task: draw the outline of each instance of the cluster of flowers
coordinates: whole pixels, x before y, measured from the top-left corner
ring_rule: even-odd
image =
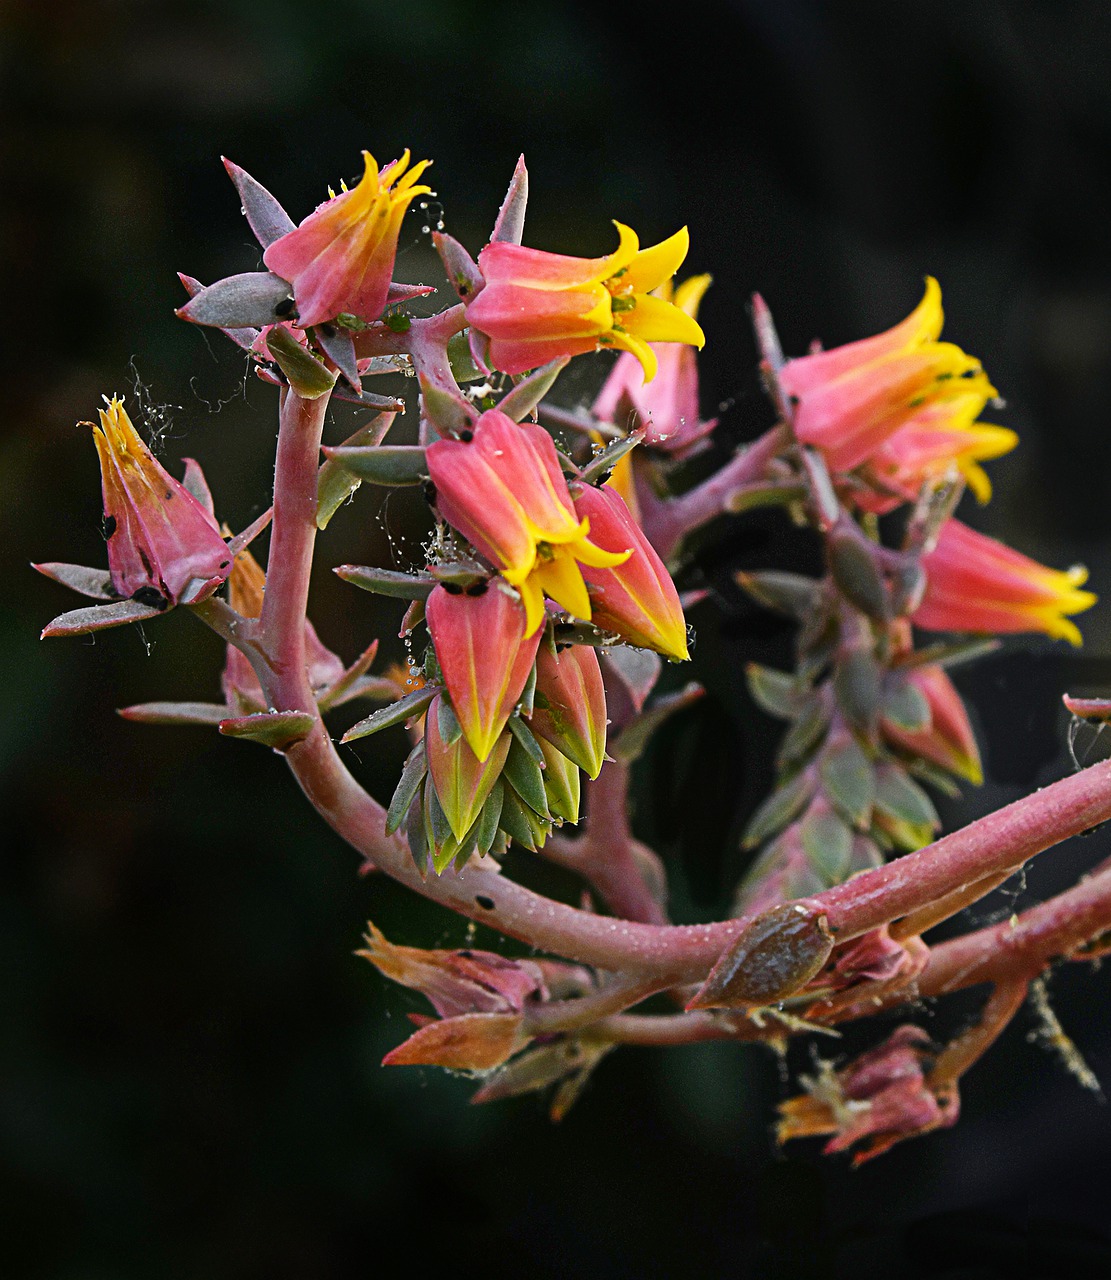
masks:
[[[295,407],[338,397],[381,412],[319,464],[315,525],[321,528],[363,482],[422,485],[438,524],[424,565],[410,574],[360,565],[336,570],[352,584],[410,601],[402,630],[411,643],[422,626],[428,641],[402,680],[370,676],[376,643],[348,666],[324,646],[306,618],[293,646],[312,704],[284,709],[263,571],[248,549],[271,513],[234,537],[218,523],[205,478],[192,460],[178,483],[144,445],[118,398],[107,402],[93,431],[101,464],[108,571],[53,562],[37,568],[97,602],[56,619],[43,634],[71,636],[189,606],[229,642],[221,703],[153,703],[125,710],[133,720],[206,723],[291,753],[319,728],[319,714],[362,697],[389,701],[346,731],[347,742],[405,722],[414,742],[383,824],[389,836],[403,827],[422,879],[516,844],[540,851],[556,826],[580,821],[581,769],[594,781],[605,767],[615,685],[610,647],[626,645],[678,663],[689,657],[684,609],[668,568],[690,532],[713,517],[757,503],[782,502],[823,535],[828,572],[817,580],[776,572],[738,575],[753,598],[799,621],[796,670],[748,669],[755,701],[790,724],[780,751],[777,788],[751,821],[745,843],[762,848],[741,890],[738,909],[750,913],[814,894],[930,840],[939,823],[922,781],[946,790],[953,776],[979,783],[983,774],[968,714],[944,666],[969,654],[967,641],[915,648],[914,629],[982,635],[1033,631],[1080,643],[1073,616],[1093,604],[1082,570],[1054,571],[955,520],[951,513],[965,483],[982,503],[992,492],[983,464],[1015,447],[1014,432],[978,420],[997,394],[977,360],[940,338],[943,316],[936,280],[909,317],[882,335],[784,362],[758,300],[766,379],[781,421],[764,439],[687,492],[672,494],[676,464],[707,447],[716,421],[701,418],[695,350],[705,342],[697,317],[709,275],[672,283],[689,250],[685,229],[648,249],[620,222],[615,252],[582,259],[521,246],[527,177],[520,166],[487,244],[475,258],[444,232],[433,237],[459,304],[422,320],[398,308],[432,289],[392,281],[402,220],[412,201],[431,192],[408,155],[382,169],[364,152],[365,174],[295,225],[275,198],[239,167],[227,164],[266,267],[205,286],[185,275],[184,319],[222,329]],[[554,961],[522,966],[484,953],[421,952],[392,946],[373,930],[367,955],[384,972],[427,993],[444,1021],[424,1027],[389,1060],[501,1072],[482,1089],[485,1100],[587,1072],[612,1045],[600,1037],[530,1043],[522,1022],[529,1004],[594,991],[592,975]],[[832,1150],[867,1137],[875,1147],[956,1119],[955,1081],[934,1087],[920,1065],[926,1055],[913,1030],[881,1056],[880,1085],[866,1062],[830,1075],[784,1110],[783,1136],[832,1131]],[[922,970],[925,945],[875,929],[839,948],[819,930],[814,962],[794,975],[820,1017],[849,1007],[859,989],[889,993]],[[590,411],[557,410],[541,402],[568,359],[607,348],[618,355]],[[422,389],[419,443],[383,444],[402,402],[364,390],[365,376],[415,371]],[[768,1000],[737,996],[737,958],[724,956],[688,1008],[745,1007]],[[907,508],[901,547],[884,546],[877,518]],[[634,678],[639,712],[661,666],[653,655]],[[539,417],[580,433],[564,453]],[[446,1026],[473,1017],[465,1037]]]

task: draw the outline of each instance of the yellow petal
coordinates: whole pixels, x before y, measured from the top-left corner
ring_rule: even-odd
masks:
[[[628,333],[648,342],[678,342],[702,348],[705,343],[704,333],[694,318],[679,307],[660,298],[649,295],[638,295],[635,300],[636,304],[631,310],[619,313],[621,327]]]
[[[540,560],[530,579],[530,584],[535,582],[549,596],[573,616],[584,621],[589,621],[591,616],[590,602],[585,583],[574,557],[570,551],[560,548],[550,560]]]
[[[696,318],[701,301],[706,291],[712,282],[712,276],[708,274],[702,274],[689,278],[676,288],[672,298],[665,298],[692,318]]]
[[[680,267],[689,250],[689,236],[687,228],[683,228],[671,237],[648,249],[638,252],[619,282],[616,292],[637,294],[646,293],[671,279]]]
[[[609,345],[629,352],[636,356],[642,367],[645,383],[652,382],[658,370],[658,361],[655,353],[646,342],[622,329],[615,327],[607,337]],[[633,313],[627,312],[622,314],[626,318]]]
[[[985,505],[990,501],[992,494],[992,488],[990,480],[986,472],[975,461],[967,460],[957,464],[969,488],[980,505]]]
[[[526,638],[531,638],[544,621],[545,615],[543,591],[534,574],[517,586],[526,612],[526,627],[525,634]]]

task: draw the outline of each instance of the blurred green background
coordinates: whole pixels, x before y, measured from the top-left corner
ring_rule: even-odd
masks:
[[[368,915],[398,942],[461,945],[467,927],[373,876],[316,821],[274,756],[201,730],[142,728],[114,716],[128,702],[216,694],[222,647],[185,615],[83,641],[39,643],[40,627],[77,600],[26,568],[32,558],[103,563],[96,457],[83,427],[103,393],[120,392],[174,469],[189,455],[205,464],[221,516],[240,528],[269,503],[275,398],[227,343],[175,321],[179,269],[209,281],[259,260],[218,156],[234,157],[302,218],[369,148],[383,162],[407,147],[430,158],[446,228],[478,252],[521,150],[533,176],[527,242],[586,255],[610,250],[612,217],[631,223],[647,244],[689,224],[692,269],[716,276],[705,305],[704,410],[722,406],[721,456],[771,421],[757,382],[745,299],[762,290],[791,353],[876,332],[911,310],[927,271],[943,282],[950,337],[981,357],[1009,404],[998,419],[1023,434],[1021,451],[995,468],[996,503],[969,520],[1050,563],[1089,562],[1096,591],[1111,592],[1109,545],[1111,11],[1099,2],[824,4],[814,0],[694,0],[680,7],[538,0],[184,2],[7,0],[0,5],[0,225],[6,374],[0,467],[3,848],[0,864],[0,1275],[18,1280],[353,1280],[397,1264],[416,1274],[642,1277],[973,1275],[1106,1263],[1109,1115],[1028,1038],[1027,1014],[968,1080],[959,1128],[898,1149],[855,1175],[806,1146],[778,1155],[769,1134],[775,1102],[791,1091],[785,1066],[758,1049],[627,1050],[608,1059],[570,1117],[553,1128],[536,1098],[470,1109],[470,1084],[429,1071],[378,1067],[422,1001],[385,983],[354,954]],[[664,733],[639,774],[637,825],[667,856],[682,919],[720,914],[740,866],[736,832],[767,784],[775,727],[750,706],[738,676],[744,660],[786,661],[790,632],[741,600],[730,571],[812,556],[808,542],[771,517],[716,531],[686,573],[716,592],[696,613],[695,673],[712,695]],[[1083,657],[1040,642],[1015,646],[958,678],[985,735],[988,786],[945,812],[959,823],[1069,769],[1059,692],[1107,689],[1111,640],[1104,603],[1087,616]],[[314,617],[324,640],[349,660],[377,633],[395,659],[397,614],[329,575],[335,562],[410,563],[427,518],[419,501],[364,492],[322,540]],[[1107,974],[1062,970],[1052,984],[1058,1011],[1099,1075],[1111,1068]],[[1021,909],[1108,854],[1106,832],[1051,854],[975,918]],[[385,797],[404,751],[400,736],[358,745],[355,770]],[[398,275],[439,282],[423,220],[406,221]],[[568,404],[589,399],[605,368],[583,359],[559,391]],[[976,996],[919,1015],[940,1036],[974,1013]],[[567,895],[572,887],[518,861],[521,875]],[[328,432],[338,441],[361,417],[341,408]],[[800,1045],[788,1065],[805,1070],[813,1050]]]

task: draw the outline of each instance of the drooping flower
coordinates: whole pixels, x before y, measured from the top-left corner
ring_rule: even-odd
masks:
[[[429,162],[424,160],[409,168],[410,153],[407,149],[400,159],[380,170],[371,153],[363,151],[365,174],[355,187],[330,197],[294,229],[273,242],[262,256],[267,269],[292,284],[300,327],[318,325],[346,313],[363,320],[377,320],[386,304],[402,219],[411,201],[419,195],[431,193],[431,188],[416,184]]]
[[[100,462],[106,535],[112,588],[122,598],[130,598],[158,608],[195,603],[211,595],[228,576],[233,560],[214,518],[181,483],[171,477],[139,437],[119,398],[113,398],[99,411],[100,425],[91,424]]]
[[[822,450],[832,471],[850,471],[872,456],[883,443],[930,408],[934,426],[971,423],[995,392],[978,361],[953,344],[938,342],[943,322],[940,286],[929,276],[923,300],[911,315],[888,331],[874,337],[788,361],[779,376],[782,388],[795,404],[795,430],[799,439]]]
[[[883,734],[890,742],[908,752],[921,757],[977,785],[984,780],[978,745],[964,703],[949,677],[940,666],[931,664],[912,669],[907,678],[923,697],[930,713],[930,723],[925,729],[909,730],[887,719],[883,721]]]
[[[465,739],[480,762],[487,761],[525,687],[540,641],[540,630],[528,632],[525,609],[515,594],[495,578],[481,594],[468,594],[439,585],[431,592],[426,605],[426,616],[439,666]]]
[[[976,532],[953,518],[945,523],[935,547],[922,561],[928,582],[922,602],[911,618],[915,624],[926,629],[994,633],[1039,632],[1080,645],[1081,633],[1068,616],[1086,610],[1096,602],[1096,595],[1080,589],[1087,578],[1087,570],[1078,565],[1064,571],[1052,570],[996,540]]]
[[[632,554],[619,563],[606,566],[585,565],[582,573],[590,589],[592,619],[599,628],[615,632],[634,645],[656,651],[673,660],[682,661],[689,657],[685,619],[675,586],[667,570],[618,493],[609,486],[598,487],[575,485],[575,510],[589,525],[592,541],[605,550],[632,549]]]
[[[532,635],[543,622],[545,593],[578,619],[590,620],[591,608],[580,565],[602,567],[616,565],[628,558],[630,543],[620,549],[602,549],[588,538],[589,524],[576,513],[551,437],[536,424],[519,424],[495,409],[481,415],[469,440],[438,440],[428,447],[426,457],[439,511],[521,594],[527,617],[527,634]]]
[[[656,377],[649,383],[638,357],[626,350],[620,354],[592,407],[595,417],[622,426],[631,425],[618,420],[631,409],[637,415],[636,425],[645,427],[646,443],[674,454],[685,453],[714,430],[717,420],[701,421],[699,413],[699,387],[696,357],[691,346],[673,342],[650,344],[658,362]],[[655,292],[656,297],[673,305],[695,321],[701,300],[711,281],[710,275],[699,275],[686,280],[672,291],[671,282],[664,282]]]
[[[467,307],[467,322],[491,340],[490,355],[495,366],[506,373],[519,373],[558,358],[588,352],[603,346],[632,353],[641,362],[646,382],[657,374],[657,356],[650,343],[684,343],[702,348],[705,340],[701,328],[688,312],[652,292],[672,278],[687,254],[690,239],[685,228],[650,249],[641,250],[635,232],[618,222],[619,248],[604,258],[588,259],[551,253],[501,241],[492,242],[480,253],[478,264],[486,284]]]
[[[828,1063],[821,1063],[818,1073],[801,1079],[808,1091],[781,1104],[777,1135],[779,1143],[808,1136],[833,1135],[823,1149],[826,1154],[837,1153],[863,1141],[868,1144],[853,1157],[857,1165],[882,1153],[899,1141],[955,1124],[959,1114],[959,1099],[954,1082],[935,1094],[923,1069],[923,1061],[929,1058],[929,1037],[918,1026],[905,1025],[898,1028],[884,1042],[835,1072]]]

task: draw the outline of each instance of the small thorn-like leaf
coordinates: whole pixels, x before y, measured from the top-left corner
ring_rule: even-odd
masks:
[[[32,568],[47,577],[81,594],[94,599],[109,601],[114,601],[118,598],[113,591],[109,571],[61,562],[44,562],[32,564]]]
[[[850,823],[859,827],[867,822],[875,798],[876,784],[874,767],[866,754],[854,738],[846,734],[838,740],[832,741],[823,753],[819,768],[821,779],[829,798]]]
[[[320,324],[312,330],[314,340],[334,364],[355,392],[361,395],[362,389],[352,335],[343,329],[330,324]]]
[[[288,310],[292,297],[291,287],[288,282],[268,271],[237,274],[220,280],[202,289],[176,312],[179,317],[194,323],[223,329],[260,328],[278,324],[283,319],[289,319]]]
[[[213,497],[202,468],[194,458],[184,458],[185,472],[182,483],[186,489],[210,515],[215,515],[215,507]]]
[[[243,211],[254,234],[264,250],[278,239],[295,229],[295,225],[276,198],[241,167],[224,157],[223,163],[239,194]]]
[[[273,510],[272,506],[238,534],[228,540],[228,549],[233,557],[238,555],[247,547],[269,526],[273,517]]]
[[[347,743],[368,736],[395,725],[402,724],[425,709],[437,693],[435,686],[424,686],[408,694],[389,706],[379,709],[353,726],[342,736],[341,743]]]
[[[228,717],[228,707],[224,704],[157,701],[120,708],[117,713],[126,720],[146,724],[217,726]]]
[[[301,345],[285,326],[274,326],[267,336],[267,347],[288,381],[290,386],[302,399],[313,400],[329,394],[335,386],[337,374],[329,369],[306,347]]]
[[[484,283],[483,278],[475,261],[461,243],[449,234],[442,232],[434,232],[432,236],[433,245],[440,257],[448,280],[459,299],[465,303],[471,301],[481,289]]]
[[[516,422],[520,422],[533,413],[537,406],[550,391],[560,373],[569,362],[569,357],[563,357],[542,366],[517,383],[498,403],[497,408]]]
[[[305,739],[312,731],[317,722],[311,714],[297,711],[265,712],[253,715],[223,719],[219,725],[220,732],[228,736],[249,740],[282,751]]]
[[[746,684],[754,702],[768,714],[778,719],[793,720],[798,713],[800,706],[800,694],[794,675],[751,662],[745,665]]]
[[[602,483],[619,461],[645,440],[646,432],[644,428],[640,428],[624,437],[614,441],[599,452],[582,469],[580,476],[583,482],[591,484]]]
[[[361,478],[355,476],[339,462],[327,457],[318,473],[317,528],[324,530],[339,507],[358,490],[362,482]],[[395,420],[395,413],[381,413],[343,442],[343,447],[370,447],[380,445]]]
[[[82,635],[110,628],[148,620],[162,615],[166,610],[140,604],[132,599],[109,604],[84,608],[65,613],[52,620],[43,631],[40,638],[50,638]]]
[[[523,154],[518,161],[505,198],[497,216],[491,236],[491,241],[498,241],[520,245],[522,241],[525,216],[528,196],[528,176]]]
[[[343,445],[323,448],[326,458],[360,480],[390,487],[412,486],[423,483],[428,477],[425,448],[419,446],[399,445],[357,446]]]
[[[343,580],[371,592],[391,597],[424,602],[438,583],[432,575],[415,575],[373,566],[341,565],[333,570]]]

